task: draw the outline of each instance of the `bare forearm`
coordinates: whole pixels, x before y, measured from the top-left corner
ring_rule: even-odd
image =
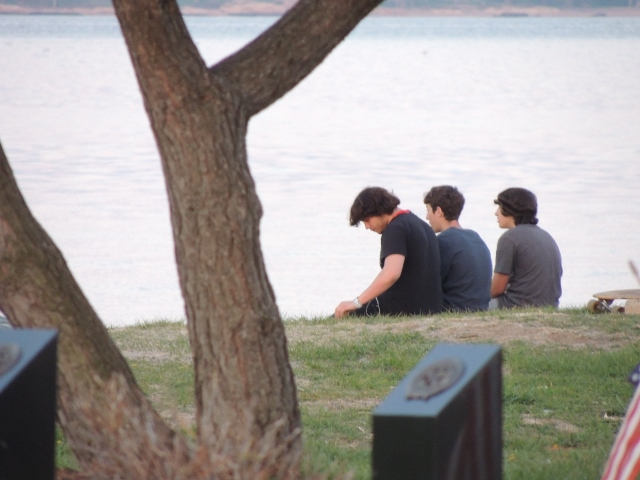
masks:
[[[492,281],[490,295],[491,293],[491,298],[495,298],[501,295],[506,291],[510,277],[510,275],[495,272]]]
[[[356,297],[357,301],[361,304],[365,304],[383,293],[387,290],[397,281],[401,274],[404,262],[404,256],[397,254],[388,256],[385,260],[385,265],[373,281],[361,294]],[[339,318],[357,308],[355,301],[343,301],[335,309],[334,315]]]
[[[389,271],[381,270],[373,281],[358,297],[359,301],[364,304],[372,300],[386,291],[397,281],[399,277]]]

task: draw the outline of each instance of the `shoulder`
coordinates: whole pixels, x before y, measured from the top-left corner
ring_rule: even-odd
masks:
[[[382,232],[382,242],[388,242],[397,239],[403,239],[410,235],[413,230],[415,230],[415,224],[417,217],[414,220],[411,213],[399,215],[392,219]]]
[[[478,253],[482,251],[489,252],[488,247],[484,241],[477,232],[469,229],[457,228],[449,228],[438,235],[439,243],[441,247],[472,252]]]
[[[519,240],[528,240],[533,241],[543,239],[549,239],[553,240],[552,236],[548,232],[537,225],[527,224],[521,224],[512,229],[505,233],[506,236],[507,234],[512,238],[516,238]]]
[[[453,229],[449,228],[449,229],[442,231],[436,235],[437,239],[440,249],[441,253],[443,253],[454,247],[458,242],[458,235],[452,231]]]
[[[535,234],[533,229],[537,229],[538,227],[534,225],[526,224],[521,224],[509,229],[503,233],[499,240],[519,241],[524,238],[528,238],[530,235]]]
[[[535,237],[535,241],[541,244],[546,248],[559,250],[558,244],[550,233],[540,227],[536,227],[535,231],[536,235]]]
[[[440,232],[437,236],[439,243],[451,244],[460,242],[465,236],[463,230],[459,228],[454,228],[452,227]]]
[[[451,242],[455,241],[471,243],[480,242],[484,243],[484,242],[478,233],[473,230],[469,229],[457,228],[449,228],[439,234],[439,238],[443,238],[447,241]]]
[[[464,229],[454,227],[450,227],[445,230],[442,231],[438,234],[441,238],[442,236],[447,237],[452,237],[460,235],[463,230]]]
[[[488,252],[488,247],[486,243],[482,238],[476,231],[468,229],[463,229],[466,240],[473,245],[475,249],[485,248]]]
[[[537,226],[534,226],[539,235],[548,237],[552,238],[552,235],[547,231],[540,227],[536,225]]]
[[[522,231],[515,231],[519,227],[514,227],[504,232],[499,238],[497,244],[497,250],[499,251],[507,249],[512,249],[518,244],[521,237]]]
[[[432,230],[428,223],[420,218],[412,212],[408,212],[403,214],[399,215],[390,222],[385,231],[390,228],[395,229],[401,229],[405,230],[410,229],[417,228],[425,230]]]
[[[433,243],[437,244],[438,242],[435,232],[427,222],[410,212],[399,216],[391,222],[390,226],[397,222],[397,228],[396,232],[402,232],[402,234],[409,242],[425,242],[429,244]]]
[[[478,240],[482,241],[481,237],[480,236],[476,231],[469,229],[456,229],[459,231],[459,235],[469,240],[473,240],[474,241]]]
[[[470,237],[477,238],[481,238],[479,234],[475,231],[470,229],[461,229],[464,233],[466,235]]]

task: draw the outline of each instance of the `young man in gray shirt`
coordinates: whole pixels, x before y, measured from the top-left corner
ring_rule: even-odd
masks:
[[[500,193],[494,203],[498,205],[496,215],[499,227],[508,230],[499,238],[496,254],[496,261],[491,288],[491,308],[506,308],[536,306],[558,306],[561,293],[562,262],[559,249],[555,241],[549,233],[537,226],[537,199],[533,193],[523,188],[510,188]]]
[[[441,264],[441,275],[444,304],[444,309],[452,311],[468,311],[487,310],[489,303],[492,268],[490,251],[485,243],[475,231],[461,228],[459,218],[465,202],[464,196],[453,186],[444,185],[432,188],[424,197],[427,213],[427,219],[433,229],[438,235]]]

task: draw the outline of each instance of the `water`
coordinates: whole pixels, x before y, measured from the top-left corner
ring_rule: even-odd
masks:
[[[393,190],[407,207],[423,217],[422,195],[433,185],[456,184],[468,199],[460,223],[479,232],[493,252],[502,231],[496,225],[493,200],[504,187],[523,186],[538,194],[540,225],[555,237],[563,254],[564,272],[561,306],[584,305],[595,291],[639,287],[626,264],[630,258],[640,263],[640,193],[640,18],[394,18],[369,17],[297,88],[251,121],[248,140],[250,164],[264,209],[261,238],[267,269],[282,313],[289,316],[330,314],[339,301],[352,298],[366,288],[378,270],[379,236],[348,224],[348,210],[355,195],[366,185],[380,185]],[[178,318],[184,315],[173,254],[167,199],[159,159],[123,40],[114,17],[10,16],[0,16],[0,139],[29,206],[63,252],[82,289],[107,325],[122,325],[159,317]],[[187,23],[204,58],[209,65],[233,52],[275,21],[275,17],[190,17]]]

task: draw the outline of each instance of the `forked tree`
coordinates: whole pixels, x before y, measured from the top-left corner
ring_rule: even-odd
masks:
[[[310,73],[381,0],[300,0],[269,29],[235,54],[208,68],[191,38],[175,0],[114,0],[114,7],[125,39],[160,155],[168,193],[179,280],[184,301],[195,372],[197,444],[171,429],[139,388],[126,361],[73,278],[60,251],[31,214],[17,186],[4,152],[0,149],[0,307],[15,326],[59,329],[58,421],[82,468],[97,478],[204,478],[216,470],[238,478],[258,478],[258,473],[279,478],[295,478],[301,449],[300,414],[284,329],[266,273],[259,241],[259,226],[262,210],[248,166],[246,140],[248,121],[286,93]]]

